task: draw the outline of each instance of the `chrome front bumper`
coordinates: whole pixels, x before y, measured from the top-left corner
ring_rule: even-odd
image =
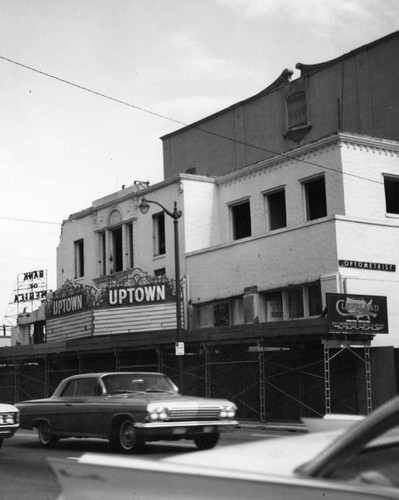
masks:
[[[189,435],[207,433],[217,433],[233,431],[240,424],[235,420],[223,421],[179,421],[153,422],[147,423],[139,422],[135,422],[135,426],[142,435],[155,435],[164,436],[171,435],[175,436],[182,435]]]

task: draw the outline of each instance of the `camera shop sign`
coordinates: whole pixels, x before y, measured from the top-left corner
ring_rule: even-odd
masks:
[[[344,334],[351,333],[366,333],[371,334],[384,333],[388,333],[387,300],[385,296],[378,296],[347,294],[334,294],[326,293],[329,329],[329,333],[340,333]]]

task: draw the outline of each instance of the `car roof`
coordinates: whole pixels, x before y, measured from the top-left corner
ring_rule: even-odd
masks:
[[[86,378],[101,378],[105,376],[112,375],[164,375],[163,373],[157,372],[153,372],[133,371],[130,371],[126,372],[93,372],[73,375],[63,380]]]

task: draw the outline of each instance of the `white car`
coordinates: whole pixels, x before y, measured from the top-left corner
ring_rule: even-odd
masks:
[[[364,418],[349,425],[345,424],[343,429],[324,432],[310,432],[306,434],[226,446],[204,451],[173,454],[161,459],[153,456],[141,457],[124,457],[108,454],[85,454],[79,460],[49,459],[62,487],[62,500],[83,499],[103,499],[124,500],[128,498],[166,500],[171,499],[232,500],[236,499],[311,500],[340,500],[399,499],[399,396]]]
[[[8,438],[13,436],[19,427],[19,411],[14,405],[0,403],[0,449],[2,445],[4,438]]]

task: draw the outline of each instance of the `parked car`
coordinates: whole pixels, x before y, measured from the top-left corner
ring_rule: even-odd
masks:
[[[54,446],[60,438],[76,437],[109,439],[114,449],[124,452],[138,451],[147,441],[162,440],[192,439],[199,449],[210,449],[218,443],[220,432],[233,431],[239,423],[235,420],[236,406],[228,400],[193,397],[180,395],[177,388],[169,378],[160,373],[119,372],[117,373],[95,373],[73,376],[63,380],[50,398],[18,402],[17,406],[21,413],[21,427],[25,429],[37,428],[40,443],[46,447]]]
[[[122,457],[88,453],[76,460],[51,458],[50,462],[62,487],[62,500],[80,498],[100,500],[111,498],[118,500],[133,498],[160,500],[176,499],[227,500],[243,499],[282,500],[363,500],[399,499],[399,396],[362,420],[357,421],[341,430],[310,433],[219,447],[213,450],[194,453],[175,453],[163,458],[155,457]]]
[[[0,403],[0,449],[2,446],[4,438],[12,437],[15,433],[19,426],[19,411],[14,405]]]

